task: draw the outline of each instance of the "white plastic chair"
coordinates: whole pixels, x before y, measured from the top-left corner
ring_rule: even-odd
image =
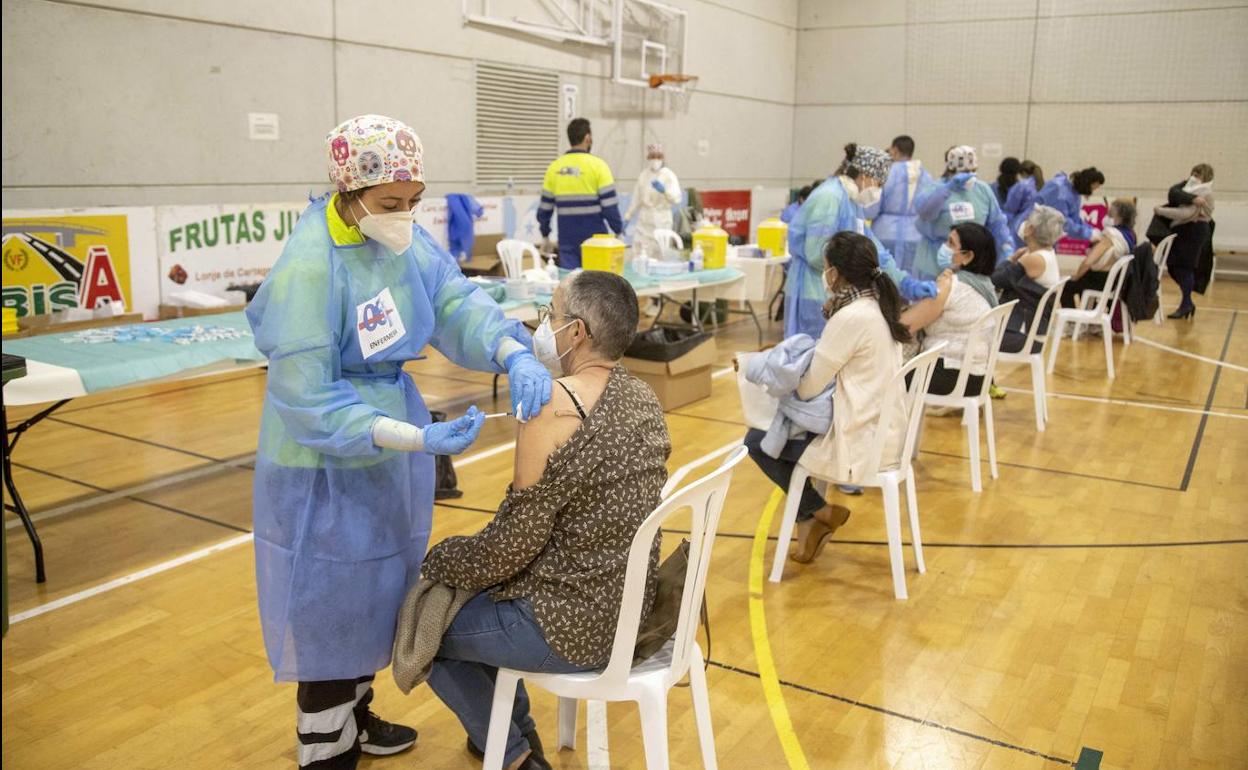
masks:
[[[677,251],[682,251],[684,247],[684,242],[680,235],[672,229],[656,228],[653,232],[654,237],[661,250],[666,249],[673,249]],[[657,257],[661,258],[664,254],[660,253]]]
[[[1094,307],[1062,308],[1056,309],[1049,333],[1054,336],[1047,371],[1053,373],[1062,336],[1067,323],[1074,324],[1073,341],[1077,342],[1083,325],[1096,323],[1100,326],[1104,343],[1108,377],[1115,379],[1113,356],[1112,310],[1119,300],[1128,265],[1134,257],[1130,255],[1118,259],[1109,269],[1104,291],[1083,292],[1083,302],[1090,298],[1096,299]],[[1129,327],[1124,323],[1124,332]]]
[[[1153,318],[1155,325],[1163,325],[1165,318],[1165,314],[1162,309],[1162,294],[1161,283],[1164,277],[1168,261],[1168,257],[1174,241],[1177,236],[1172,234],[1165,238],[1158,244],[1154,253],[1154,261],[1157,267],[1158,275],[1158,281],[1157,296],[1158,306]]]
[[[983,411],[991,478],[998,478],[995,444],[995,433],[992,404],[989,392],[994,375],[1006,322],[1018,299],[988,310],[974,323],[968,333],[962,364],[953,390],[947,395],[924,394],[924,403],[931,406],[961,408],[968,441],[972,491],[982,492],[979,438],[979,413]],[[978,395],[968,395],[966,391],[969,380],[969,364],[975,357],[984,340],[983,329],[989,329],[988,339],[990,346],[986,354],[986,363],[982,386]]]
[[[534,244],[518,239],[503,239],[497,243],[496,250],[503,265],[505,276],[509,278],[521,278],[525,272],[524,262],[525,255],[531,255],[533,268],[541,270],[542,266],[542,260],[538,249]]]
[[[884,397],[867,466],[871,473],[863,479],[837,479],[812,473],[799,464],[794,470],[787,492],[786,503],[769,580],[774,583],[781,580],[805,482],[811,478],[826,482],[878,488],[882,491],[895,599],[908,599],[904,572],[899,497],[900,484],[905,483],[910,533],[918,572],[925,572],[912,464],[919,426],[922,420],[923,396],[927,389],[937,360],[946,343],[942,343],[908,361],[891,379],[886,393],[904,392],[904,399]],[[883,451],[888,432],[883,426],[889,425],[898,409],[905,415],[904,441],[897,468],[884,468]],[[912,380],[907,389],[904,378],[913,370]]]
[[[1012,353],[1003,351],[999,353],[998,361],[1008,363],[1024,363],[1030,365],[1037,431],[1044,432],[1049,417],[1047,409],[1047,389],[1044,357],[1049,343],[1050,335],[1039,330],[1040,323],[1048,313],[1049,317],[1048,330],[1053,328],[1053,314],[1056,310],[1064,287],[1069,278],[1064,277],[1041,297],[1031,321],[1025,343],[1020,351]],[[1037,343],[1041,344],[1039,350],[1034,349]]]
[[[517,684],[522,679],[558,695],[559,748],[575,748],[578,701],[637,701],[641,717],[647,767],[651,770],[665,770],[669,767],[667,737],[667,691],[688,674],[704,767],[714,770],[717,766],[703,656],[696,639],[700,611],[717,527],[735,466],[748,455],[745,446],[736,448],[715,471],[665,498],[638,530],[631,544],[618,622],[610,658],[605,670],[566,674],[536,674],[500,668],[497,673],[484,762],[486,770],[501,770]],[[635,667],[632,662],[640,619],[651,548],[662,524],[684,509],[692,510],[688,569],[675,636],[660,651]],[[673,481],[682,479],[687,467]]]

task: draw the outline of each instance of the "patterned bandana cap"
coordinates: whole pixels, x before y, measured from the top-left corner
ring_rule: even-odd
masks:
[[[656,157],[664,157],[664,150],[662,144],[658,143],[651,143],[646,145],[646,154],[647,158]]]
[[[339,193],[397,181],[423,181],[423,147],[418,136],[410,127],[399,121],[383,116],[370,114],[351,118],[326,135],[329,176]]]
[[[955,172],[973,172],[977,170],[977,159],[974,147],[964,145],[955,147],[949,150],[946,156],[946,165],[948,170]]]
[[[853,165],[882,184],[886,181],[892,161],[888,153],[877,148],[859,145],[852,160]]]

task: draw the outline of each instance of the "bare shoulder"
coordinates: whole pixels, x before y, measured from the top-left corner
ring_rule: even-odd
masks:
[[[571,437],[580,424],[572,400],[564,390],[556,384],[552,389],[550,402],[536,415],[525,422],[517,424],[514,488],[521,489],[530,486],[540,479],[550,455]]]

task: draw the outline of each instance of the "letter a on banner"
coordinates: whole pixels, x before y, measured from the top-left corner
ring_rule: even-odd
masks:
[[[105,299],[115,303],[124,303],[124,298],[112,262],[108,247],[104,245],[94,245],[89,248],[86,269],[82,279],[79,297],[79,306],[88,309],[94,309]]]

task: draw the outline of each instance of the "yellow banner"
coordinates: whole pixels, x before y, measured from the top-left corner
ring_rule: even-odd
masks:
[[[124,302],[127,308],[132,307],[130,251],[127,215],[67,215],[59,216],[3,219],[3,306],[16,308],[19,317],[45,314],[62,309],[80,307],[91,309],[110,302]]]

